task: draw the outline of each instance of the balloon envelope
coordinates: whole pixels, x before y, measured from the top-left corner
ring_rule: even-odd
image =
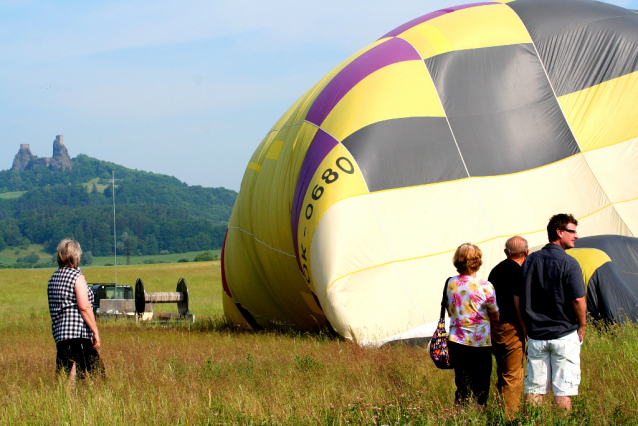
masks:
[[[396,339],[431,335],[438,317],[444,279],[456,274],[451,259],[455,249],[464,242],[476,243],[483,251],[482,279],[503,257],[503,243],[511,235],[523,235],[531,246],[546,243],[546,223],[553,214],[567,212],[578,217],[580,236],[611,234],[634,236],[638,231],[638,72],[638,15],[632,11],[603,3],[583,0],[520,0],[471,4],[433,12],[402,25],[351,56],[304,94],[273,126],[250,159],[228,227],[223,253],[224,308],[228,319],[257,328],[275,326],[315,329],[331,325],[339,334],[365,344],[377,344]]]

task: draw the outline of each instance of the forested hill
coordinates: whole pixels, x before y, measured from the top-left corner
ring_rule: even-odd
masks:
[[[115,172],[116,229],[118,237],[132,254],[146,255],[164,252],[176,253],[220,248],[237,192],[223,188],[206,188],[199,186],[189,186],[173,177],[130,169],[79,154],[73,161],[72,172],[52,171],[45,167],[36,166],[30,171],[0,171],[0,248],[31,243],[43,244],[48,252],[53,253],[59,241],[65,237],[73,237],[81,243],[84,251],[91,251],[94,256],[113,254],[113,216],[111,170]],[[118,247],[118,253],[126,251],[124,247]]]

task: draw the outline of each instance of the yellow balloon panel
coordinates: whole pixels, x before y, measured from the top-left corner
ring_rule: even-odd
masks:
[[[334,328],[343,336],[357,340],[375,341],[383,339],[422,324],[422,319],[410,299],[409,294],[403,291],[401,279],[392,263],[375,268],[362,271],[342,279],[331,288],[324,308]],[[395,309],[400,306],[400,310]]]
[[[340,72],[354,60],[366,52],[384,42],[386,40],[378,40],[362,49],[352,55],[340,64],[309,90],[277,121],[271,130],[280,130],[289,125],[296,124],[304,121],[316,98],[330,81]]]
[[[445,117],[444,113],[433,84],[428,75],[427,69],[422,61],[406,61],[387,66],[368,76],[353,88],[335,107],[322,124],[322,128],[338,140],[342,141],[348,136],[358,130],[372,123],[404,117]]]
[[[443,15],[416,26],[398,36],[410,42],[419,52],[424,59],[450,51],[472,49],[523,43],[531,43],[531,39],[525,27],[518,16],[507,6],[499,4],[494,4],[470,8]]]
[[[233,300],[249,311],[256,321],[263,326],[270,324],[286,324],[301,328],[315,328],[325,325],[325,319],[317,319],[316,305],[309,305],[303,295],[309,291],[306,281],[298,269],[290,223],[290,211],[296,183],[296,176],[301,168],[306,151],[317,130],[313,125],[303,123],[286,127],[280,131],[269,133],[251,160],[254,166],[248,168],[229,225],[225,248],[227,252],[232,254],[232,261],[226,256],[224,265],[229,289]],[[287,284],[282,290],[282,281]]]
[[[638,198],[631,200],[627,201],[618,203],[613,206],[615,210],[622,220],[625,225],[629,228],[629,232],[622,235],[638,237]]]
[[[581,148],[585,152],[619,143],[638,137],[638,103],[634,100],[638,99],[638,71],[630,74],[610,80],[580,91],[559,97],[559,101],[567,119]]]
[[[583,217],[609,205],[610,202],[582,154],[579,154],[553,164],[524,172],[507,175],[473,179],[474,186],[483,206],[499,235],[505,237],[533,232],[543,229],[550,217],[558,212],[571,212],[577,217]],[[503,194],[508,194],[504,200]]]
[[[368,189],[355,161],[343,145],[337,144],[321,163],[310,182],[303,201],[298,226],[298,249],[302,271],[311,289],[315,290],[311,265],[312,243],[317,226],[326,211],[335,203],[346,198],[368,193]]]
[[[581,267],[583,278],[586,287],[587,287],[590,279],[597,269],[604,264],[611,261],[608,255],[602,251],[597,249],[587,248],[579,249],[575,248],[566,251],[566,253],[575,258]]]

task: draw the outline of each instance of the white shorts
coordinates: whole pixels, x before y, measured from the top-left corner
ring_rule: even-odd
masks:
[[[576,331],[558,339],[548,340],[540,340],[528,339],[527,348],[528,361],[524,385],[526,394],[548,394],[552,390],[555,396],[569,396],[578,395],[578,386],[580,382],[580,351],[581,343]]]

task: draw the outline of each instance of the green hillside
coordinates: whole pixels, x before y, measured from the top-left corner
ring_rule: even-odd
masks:
[[[118,254],[139,256],[221,249],[227,224],[237,193],[224,188],[207,188],[187,185],[174,177],[130,169],[79,154],[73,161],[72,172],[52,171],[45,167],[36,167],[27,171],[0,171],[0,251],[6,247],[24,247],[30,244],[41,244],[47,253],[53,253],[59,241],[65,237],[73,237],[81,243],[84,251],[90,251],[93,256],[110,256],[113,252],[113,219],[111,170],[115,171],[116,228],[118,237]]]

